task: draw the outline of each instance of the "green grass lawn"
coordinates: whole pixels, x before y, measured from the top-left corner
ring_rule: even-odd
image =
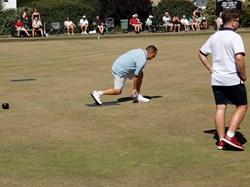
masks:
[[[215,144],[213,115],[215,107],[210,85],[210,76],[199,60],[197,55],[200,47],[208,38],[211,33],[206,34],[161,34],[153,36],[133,37],[104,37],[100,39],[49,40],[18,42],[0,42],[1,51],[0,72],[0,103],[6,101],[11,105],[9,110],[0,110],[0,186],[12,187],[64,187],[68,186],[77,187],[139,187],[150,186],[199,187],[203,186],[238,187],[249,186],[250,176],[249,172],[250,168],[249,160],[250,148],[247,142],[245,151],[218,151]],[[135,48],[144,48],[153,43],[159,50],[157,57],[148,63],[144,71],[145,75],[142,90],[143,95],[152,97],[152,102],[135,104],[130,100],[125,101],[130,95],[132,87],[132,81],[127,82],[122,95],[118,96],[104,96],[101,101],[109,103],[120,101],[110,106],[95,107],[94,102],[90,95],[90,91],[111,88],[113,84],[113,77],[111,73],[111,67],[114,60],[120,55],[128,50]],[[248,113],[239,130],[246,140],[250,140],[250,119]],[[247,74],[250,75],[249,59],[250,43],[250,33],[242,33],[246,51]],[[227,122],[235,107],[229,106],[227,116]],[[28,81],[14,81],[23,79],[35,79]],[[250,89],[248,80],[246,89]]]

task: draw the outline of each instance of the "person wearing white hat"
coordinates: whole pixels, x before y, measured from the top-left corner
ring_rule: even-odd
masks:
[[[146,27],[149,33],[150,32],[154,32],[153,20],[153,16],[151,15],[150,14],[146,21]]]
[[[190,29],[190,23],[184,14],[181,19],[181,24],[184,28],[185,31],[189,31]]]
[[[89,24],[89,23],[85,15],[83,15],[81,20],[80,21],[80,26],[82,33],[80,34],[88,34],[87,31]]]
[[[137,19],[135,14],[131,16],[133,17],[130,19],[129,25],[133,27],[134,28],[134,32],[136,33],[140,33],[140,25],[138,19]]]
[[[170,16],[168,12],[165,12],[165,13],[162,19],[163,21],[163,23],[167,32],[168,28],[169,26],[170,28],[170,32],[172,32],[173,27],[173,23],[170,21],[172,21]]]

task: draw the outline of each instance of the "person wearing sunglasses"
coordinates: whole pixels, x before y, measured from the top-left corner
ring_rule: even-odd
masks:
[[[224,25],[221,29],[212,35],[200,49],[198,56],[203,64],[211,75],[211,83],[216,105],[216,109],[214,117],[214,121],[218,136],[217,149],[221,150],[226,149],[232,146],[240,150],[244,150],[243,142],[239,142],[235,135],[238,128],[243,120],[248,108],[247,94],[245,84],[244,84],[247,79],[245,67],[245,59],[244,61],[245,51],[243,41],[240,35],[235,32],[240,25],[240,11],[236,9],[227,9],[222,12],[221,16]],[[232,104],[236,106],[236,108],[231,117],[227,131],[226,130],[226,119],[225,115],[228,104]],[[211,64],[208,55],[212,53],[212,62]]]

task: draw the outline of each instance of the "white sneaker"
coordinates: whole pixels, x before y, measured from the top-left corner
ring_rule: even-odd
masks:
[[[80,33],[83,34],[84,34],[84,32]]]
[[[98,105],[102,105],[102,103],[100,97],[101,97],[100,94],[99,95],[97,91],[93,91],[92,93],[91,91],[91,95],[92,97]]]
[[[133,100],[136,102],[143,103],[144,102],[145,103],[150,102],[150,99],[143,97],[143,95],[139,94],[138,93],[138,97],[135,99]]]
[[[86,32],[86,31],[82,33],[84,34],[89,34]]]

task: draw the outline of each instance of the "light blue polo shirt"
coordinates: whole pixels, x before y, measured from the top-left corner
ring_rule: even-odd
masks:
[[[129,74],[134,73],[135,76],[139,76],[142,70],[145,66],[147,62],[147,54],[146,50],[140,49],[135,49],[131,50],[117,58],[113,64],[112,69],[113,73],[120,76],[128,75]]]

